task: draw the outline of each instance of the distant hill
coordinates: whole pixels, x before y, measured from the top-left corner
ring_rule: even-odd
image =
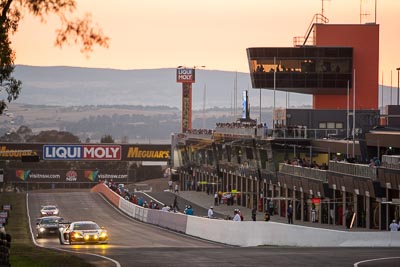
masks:
[[[91,68],[69,67],[41,67],[21,65],[17,65],[15,69],[15,77],[23,82],[23,90],[16,103],[40,105],[79,106],[88,105],[132,105],[155,106],[165,105],[171,107],[181,108],[181,84],[176,83],[176,69],[156,69],[126,70]],[[202,110],[204,103],[204,92],[205,90],[206,108],[219,107],[232,108],[233,104],[234,84],[237,78],[237,105],[241,106],[241,91],[251,89],[250,75],[246,73],[196,69],[196,81],[193,85],[193,109]],[[290,94],[290,106],[297,106],[308,105],[312,102],[309,95]],[[262,107],[273,106],[273,90],[262,90]],[[250,106],[259,106],[259,89],[249,91]],[[285,106],[286,97],[284,93],[276,92],[276,106]]]

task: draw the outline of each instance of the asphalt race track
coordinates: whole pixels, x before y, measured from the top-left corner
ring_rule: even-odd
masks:
[[[50,248],[67,250],[73,252],[98,266],[215,266],[318,266],[383,266],[387,267],[400,266],[399,248],[304,248],[282,247],[262,247],[248,248],[232,247],[197,239],[139,222],[129,218],[118,211],[97,193],[81,192],[65,192],[43,193],[30,192],[28,197],[29,213],[31,221],[31,226],[35,231],[35,220],[39,215],[40,205],[53,204],[58,206],[61,212],[60,216],[64,217],[66,221],[85,220],[92,220],[103,226],[109,231],[110,239],[109,244],[103,245],[60,245],[57,237],[40,239],[36,242],[42,246]]]

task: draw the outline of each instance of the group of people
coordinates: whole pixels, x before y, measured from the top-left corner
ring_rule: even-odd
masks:
[[[175,183],[175,186],[172,180],[170,180],[168,181],[169,191],[171,192],[175,192],[173,193],[179,194],[179,187],[178,183]]]

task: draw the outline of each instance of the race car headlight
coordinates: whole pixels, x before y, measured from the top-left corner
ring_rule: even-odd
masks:
[[[104,238],[107,237],[107,232],[101,232],[100,237],[100,238]]]
[[[45,211],[41,211],[41,214],[44,215],[47,213]]]
[[[56,209],[53,213],[54,215],[58,215],[59,213],[58,209],[57,211]]]
[[[83,236],[81,234],[77,232],[73,232],[73,237],[75,238],[79,238]]]
[[[45,228],[44,227],[40,227],[39,230],[40,232],[44,232],[45,230]]]

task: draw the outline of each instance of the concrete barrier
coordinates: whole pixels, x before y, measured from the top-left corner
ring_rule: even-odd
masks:
[[[118,194],[113,191],[109,189],[109,187],[102,183],[99,183],[91,189],[91,192],[98,192],[104,195],[114,206],[119,207],[119,201],[121,198]]]
[[[267,245],[274,246],[320,247],[400,247],[400,232],[384,232],[380,231],[374,232],[362,232],[342,231],[280,223],[259,221],[255,222],[251,221],[246,221],[238,222],[216,219],[210,219],[202,217],[190,216],[182,214],[144,208],[134,204],[124,199],[103,184],[98,184],[92,190],[92,192],[98,192],[102,194],[117,207],[130,216],[141,221],[204,239],[231,245],[246,247]]]
[[[157,225],[166,228],[184,233],[186,233],[187,220],[188,216],[183,214],[176,213],[170,212],[165,212],[165,211],[149,209],[148,212],[147,222],[151,224]]]
[[[232,245],[243,246],[241,247],[268,245],[275,246],[321,247],[400,247],[400,232],[360,232],[342,231],[278,223],[270,222],[255,222],[249,221],[237,222],[194,217],[188,216],[186,233],[190,235],[205,239]]]

